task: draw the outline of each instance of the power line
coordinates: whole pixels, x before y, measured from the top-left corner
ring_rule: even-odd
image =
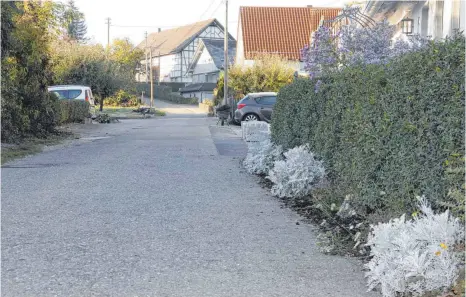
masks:
[[[183,36],[182,40],[186,40],[184,39],[191,34],[195,27],[196,26],[192,26],[190,30]],[[210,7],[215,1],[216,0],[213,0],[209,5],[209,6],[200,17],[198,22],[202,21],[202,19],[203,15],[207,12]],[[219,7],[223,2],[225,0],[221,0],[219,5],[218,5],[216,9],[211,15],[211,16],[217,11]]]
[[[224,0],[220,1],[220,2],[214,11],[211,13],[210,17],[211,19],[213,15],[217,12],[220,7],[224,2]]]
[[[156,26],[146,25],[148,26],[140,25],[113,25],[113,24],[110,26],[115,27],[127,27],[144,28],[153,28],[151,27],[158,28],[169,28],[180,27],[178,26]]]
[[[160,28],[164,29],[169,28],[174,28],[179,27],[184,25],[161,26],[147,25],[124,25],[112,24],[109,26],[113,27],[130,28]],[[230,21],[227,23],[231,24],[238,23],[238,21]],[[218,11],[218,8],[217,9]]]
[[[200,18],[201,20],[204,16],[206,12],[207,14],[207,12],[212,5],[216,0],[212,0],[209,4],[207,8],[203,13]]]

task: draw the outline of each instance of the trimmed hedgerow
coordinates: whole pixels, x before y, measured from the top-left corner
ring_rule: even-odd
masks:
[[[90,116],[90,106],[88,102],[81,100],[60,100],[60,118],[59,123],[83,122],[86,118]]]
[[[392,218],[416,209],[416,195],[427,195],[435,208],[439,207],[451,191],[460,192],[464,198],[464,179],[451,177],[445,162],[453,157],[464,166],[465,48],[465,37],[459,34],[443,42],[432,43],[423,50],[406,54],[384,65],[360,65],[348,67],[336,73],[313,79],[299,79],[279,91],[278,101],[275,106],[271,129],[273,142],[287,149],[308,143],[311,151],[325,161],[330,187],[320,199],[334,201],[336,197],[341,203],[347,195],[353,197],[351,202],[359,214],[365,216],[369,215],[375,220]],[[459,200],[452,198],[450,202]]]

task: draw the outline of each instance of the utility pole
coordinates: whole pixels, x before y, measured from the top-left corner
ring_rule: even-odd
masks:
[[[160,49],[158,52],[158,74],[157,83],[158,87],[160,85],[161,71],[161,64],[160,53]],[[158,32],[160,33],[162,31],[161,28],[158,28]],[[158,90],[160,90],[159,88]]]
[[[225,0],[225,22],[224,43],[224,104],[228,104],[228,63],[228,12],[228,0]],[[231,106],[231,110],[233,110],[233,106]]]
[[[110,30],[111,18],[109,17],[108,16],[106,20],[107,28],[107,46],[109,49],[110,45]]]
[[[149,81],[149,77],[148,66],[149,66],[148,62],[147,45],[147,40],[148,34],[146,30],[145,35],[145,58],[146,64],[145,62],[146,78],[146,83],[150,82]]]
[[[153,104],[153,79],[152,62],[152,47],[150,47],[150,89],[150,110],[152,110]]]

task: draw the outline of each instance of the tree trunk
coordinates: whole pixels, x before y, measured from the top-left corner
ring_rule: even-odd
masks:
[[[99,109],[101,113],[103,110],[103,102],[104,100],[102,95],[100,94],[99,93],[100,98],[100,102],[99,103],[100,106]]]

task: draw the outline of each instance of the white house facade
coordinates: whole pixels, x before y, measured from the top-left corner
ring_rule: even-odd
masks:
[[[215,19],[208,20],[164,31],[160,31],[149,35],[146,40],[142,41],[137,47],[146,51],[147,58],[140,62],[141,66],[139,72],[136,76],[136,80],[142,82],[147,82],[150,76],[146,74],[146,64],[149,69],[151,64],[154,75],[154,81],[192,83],[192,76],[188,73],[188,69],[191,64],[200,39],[224,39],[224,27]],[[149,59],[152,54],[152,63]],[[234,40],[230,34],[229,39]]]
[[[428,37],[434,39],[442,39],[447,36],[451,36],[455,30],[464,31],[466,18],[466,2],[462,0],[426,0],[422,1],[367,1],[363,12],[377,21],[385,19],[390,23],[398,26],[398,33],[401,34],[402,30],[401,26],[402,20],[410,20],[412,30],[412,34],[417,34],[423,37]]]
[[[205,82],[216,83],[220,73],[224,68],[224,40],[218,39],[201,39],[199,43],[193,59],[188,71],[187,75],[192,76],[192,83],[198,83]],[[236,47],[236,41],[230,40],[228,43],[228,57],[229,59],[228,66],[230,66],[234,63]]]
[[[185,97],[195,97],[199,99],[199,102],[203,102],[206,99],[213,99],[213,91],[215,87],[221,71],[225,69],[224,56],[224,39],[211,39],[201,38],[196,51],[193,57],[192,62],[189,66],[186,75],[192,77],[192,83],[180,89],[180,93]],[[227,67],[231,66],[235,60],[236,41],[230,40],[228,43],[228,60]]]

